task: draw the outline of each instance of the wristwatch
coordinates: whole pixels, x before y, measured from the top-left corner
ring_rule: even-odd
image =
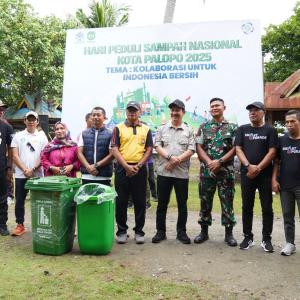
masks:
[[[246,169],[247,168],[248,168],[250,164],[248,163],[244,165]]]
[[[221,166],[222,166],[224,162],[222,158],[221,158],[218,160]]]

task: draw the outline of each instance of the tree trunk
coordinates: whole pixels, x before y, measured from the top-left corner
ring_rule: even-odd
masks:
[[[174,12],[175,12],[176,0],[167,0],[166,4],[164,20],[164,23],[171,23],[173,22]]]

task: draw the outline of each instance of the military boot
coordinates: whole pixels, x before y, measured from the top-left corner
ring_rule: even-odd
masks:
[[[237,246],[237,242],[235,238],[234,237],[232,232],[233,228],[232,226],[228,227],[225,227],[225,240],[224,240],[229,246],[233,247]]]
[[[201,231],[194,239],[194,243],[195,243],[199,244],[204,242],[209,239],[208,232],[208,225],[202,225],[201,227]]]

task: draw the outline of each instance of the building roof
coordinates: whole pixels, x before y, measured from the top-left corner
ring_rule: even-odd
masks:
[[[300,69],[299,69],[286,79],[282,82],[267,82],[265,85],[265,106],[267,110],[281,110],[300,109]]]
[[[47,101],[43,99],[37,99],[35,95],[31,95],[25,94],[25,95],[18,103],[16,107],[10,107],[6,110],[5,114],[5,118],[8,120],[19,120],[24,119],[25,116],[27,112],[32,110],[38,113],[38,115],[48,115],[49,120],[50,119],[60,119],[61,117],[61,111],[57,109],[57,105],[52,101]]]

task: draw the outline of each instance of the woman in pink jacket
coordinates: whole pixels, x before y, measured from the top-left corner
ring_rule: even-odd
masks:
[[[41,154],[41,163],[44,170],[45,176],[60,175],[65,175],[69,177],[76,177],[76,173],[80,168],[80,163],[77,156],[77,144],[72,141],[68,130],[65,124],[58,121],[55,125],[55,138],[51,142],[46,145]]]

